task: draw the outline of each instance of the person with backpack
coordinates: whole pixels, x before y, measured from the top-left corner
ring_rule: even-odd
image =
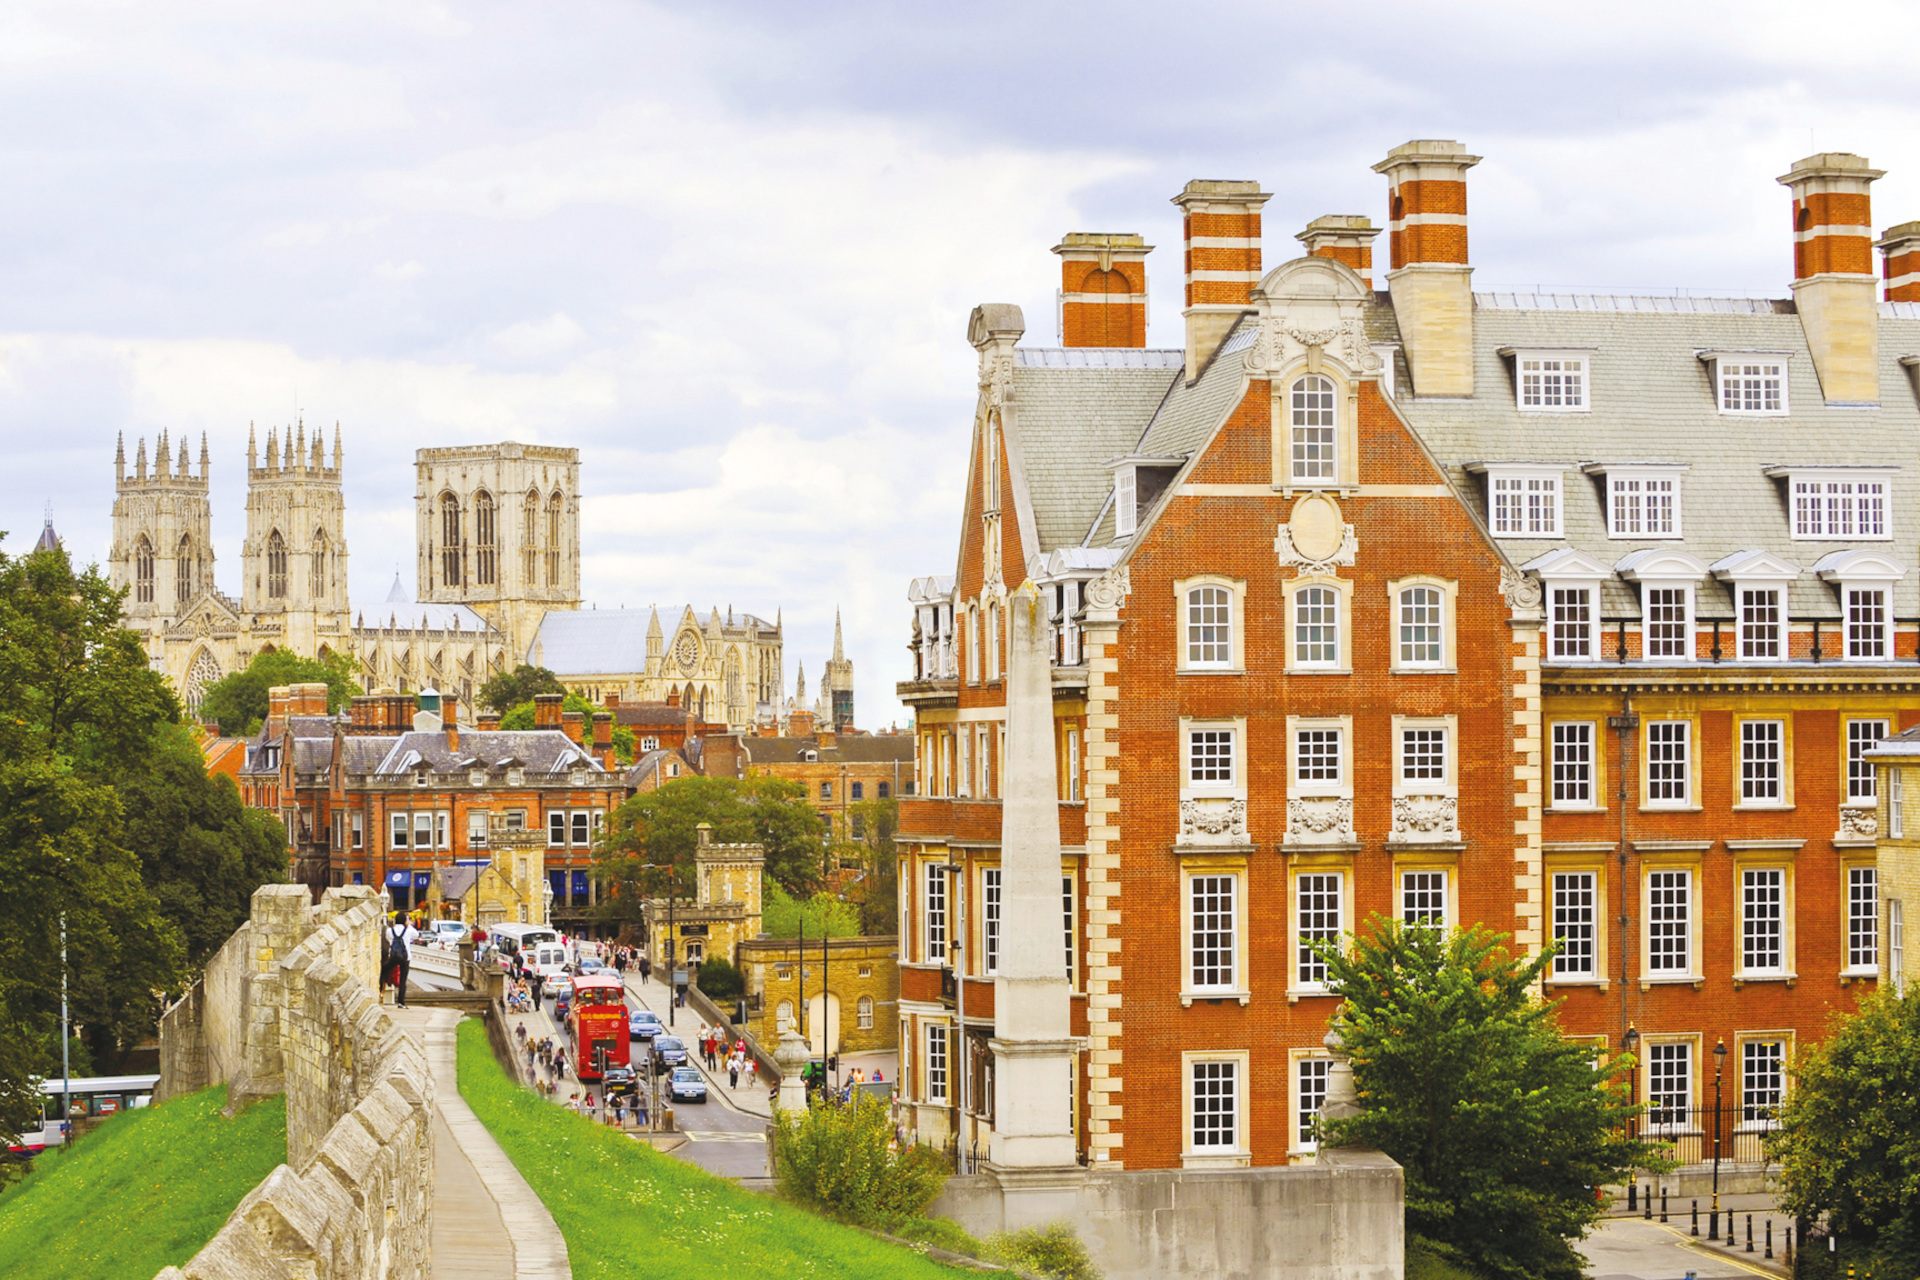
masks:
[[[396,1007],[407,1008],[407,984],[410,971],[410,943],[419,936],[408,924],[405,918],[397,913],[383,936],[384,963],[390,964],[393,977],[391,985],[396,989]]]

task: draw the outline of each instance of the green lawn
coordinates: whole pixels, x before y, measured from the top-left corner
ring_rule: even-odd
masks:
[[[0,1276],[20,1280],[146,1280],[165,1266],[185,1263],[216,1234],[241,1199],[286,1159],[285,1099],[279,1096],[257,1103],[230,1120],[219,1116],[227,1095],[224,1084],[156,1107],[122,1113],[79,1141],[71,1152],[40,1157],[31,1175],[0,1197]]]
[[[568,1245],[573,1275],[581,1280],[604,1277],[724,1275],[729,1280],[912,1280],[922,1277],[950,1280],[956,1273],[906,1249],[883,1242],[709,1174],[539,1098],[510,1080],[492,1055],[482,1023],[467,1018],[458,1031],[459,1088],[464,1097],[548,1207]]]

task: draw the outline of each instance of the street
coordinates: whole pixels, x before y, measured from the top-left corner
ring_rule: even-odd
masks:
[[[1791,1220],[1768,1212],[1771,1202],[1767,1196],[1723,1196],[1723,1205],[1735,1213],[1737,1238],[1734,1247],[1710,1239],[1704,1204],[1697,1238],[1690,1235],[1692,1224],[1691,1201],[1670,1203],[1668,1223],[1632,1216],[1606,1218],[1578,1248],[1588,1262],[1593,1280],[1682,1280],[1691,1273],[1701,1280],[1725,1280],[1732,1277],[1785,1275],[1786,1228]],[[1765,1258],[1767,1226],[1772,1223],[1774,1258]],[[1751,1214],[1754,1252],[1746,1252],[1746,1228]]]

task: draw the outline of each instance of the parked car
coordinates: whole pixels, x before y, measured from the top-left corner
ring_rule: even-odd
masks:
[[[699,1071],[692,1067],[678,1067],[672,1071],[669,1082],[669,1098],[676,1102],[684,1100],[705,1103],[708,1099],[707,1086]]]
[[[686,1067],[688,1063],[688,1055],[683,1042],[678,1037],[659,1035],[654,1038],[652,1045],[656,1074],[663,1074],[671,1068]]]
[[[437,920],[431,922],[429,940],[432,944],[449,950],[457,948],[458,944],[466,939],[468,935],[467,925],[457,920]]]
[[[652,1040],[666,1030],[657,1015],[646,1009],[636,1009],[631,1012],[629,1018],[629,1027],[630,1039]]]

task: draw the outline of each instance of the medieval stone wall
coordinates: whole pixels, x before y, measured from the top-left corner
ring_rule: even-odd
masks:
[[[423,1052],[381,1008],[376,983],[383,900],[363,886],[329,890],[319,907],[311,907],[301,885],[269,885],[255,892],[252,917],[214,959],[202,981],[167,1013],[162,1025],[162,1079],[157,1093],[167,1098],[226,1079],[232,1106],[280,1091],[287,1095],[288,1160],[245,1198],[215,1238],[184,1266],[161,1271],[161,1280],[213,1280],[217,1277],[323,1277],[327,1280],[426,1276],[434,1160],[430,1126],[434,1085]]]

